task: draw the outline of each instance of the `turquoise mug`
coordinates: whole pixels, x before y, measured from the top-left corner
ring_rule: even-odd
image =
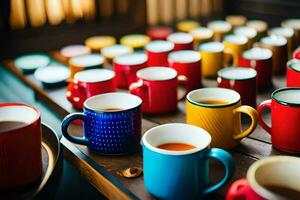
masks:
[[[192,125],[176,123],[157,126],[147,131],[142,138],[143,154],[144,182],[146,190],[155,197],[161,199],[179,200],[180,199],[198,199],[207,194],[216,190],[222,186],[232,177],[234,167],[233,160],[230,154],[221,149],[215,148],[209,148],[211,140],[210,134],[203,129]],[[209,175],[209,159],[213,158],[218,160],[225,166],[225,175],[222,180],[214,184],[210,184]],[[169,143],[192,145],[194,148],[187,150],[167,150],[157,147],[163,144],[171,144]]]

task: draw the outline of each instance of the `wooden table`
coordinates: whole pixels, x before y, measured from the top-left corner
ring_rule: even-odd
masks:
[[[65,158],[70,161],[91,184],[100,192],[110,199],[155,199],[144,189],[143,176],[133,179],[127,179],[118,175],[119,171],[132,166],[142,167],[142,158],[141,151],[131,155],[115,156],[108,156],[98,155],[88,150],[86,146],[78,145],[71,143],[63,137],[61,143],[64,153]],[[227,184],[217,191],[209,195],[206,199],[224,199],[226,191],[232,182],[240,178],[245,177],[247,170],[252,163],[259,159],[273,155],[285,154],[284,153],[272,148],[269,136],[259,125],[252,134],[242,140],[240,145],[232,150],[230,152],[234,159],[235,163],[235,169],[234,176]],[[36,98],[44,102],[55,112],[62,118],[68,114],[73,112],[77,112],[67,100],[65,95],[66,91],[66,87],[54,88],[56,89],[43,88],[42,84],[31,75],[23,75],[13,64],[13,60],[7,60],[4,64],[8,70],[15,74],[18,78],[31,87],[35,92]],[[142,121],[143,133],[151,128],[161,124],[176,122],[185,122],[185,102],[180,102],[176,112],[164,115],[154,116],[144,115]],[[224,170],[220,163],[213,160],[210,163],[210,176],[213,182],[218,181],[224,174]],[[274,77],[274,89],[285,86],[285,77]],[[257,100],[258,104],[264,100],[269,99],[273,90],[258,95]],[[82,132],[81,127],[72,125],[70,128],[71,133],[78,136],[82,136]],[[204,86],[207,87],[216,86],[216,80],[203,80]],[[50,55],[59,60],[56,53],[50,53]],[[265,117],[269,119],[269,113],[264,113]],[[244,123],[245,127],[248,124]]]

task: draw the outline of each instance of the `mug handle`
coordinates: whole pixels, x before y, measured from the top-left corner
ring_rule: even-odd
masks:
[[[251,124],[249,128],[236,135],[233,136],[234,139],[237,140],[241,139],[252,133],[255,129],[257,125],[258,120],[258,116],[257,111],[253,108],[249,106],[245,105],[243,105],[233,110],[234,115],[239,113],[243,113],[249,115],[251,119]],[[238,123],[235,123],[235,126],[237,126]],[[237,130],[236,128],[234,129]],[[238,120],[240,120],[239,118]]]
[[[61,128],[63,136],[70,141],[77,144],[86,145],[88,144],[88,139],[84,137],[78,137],[70,135],[68,131],[68,128],[71,122],[78,119],[83,121],[84,123],[86,120],[86,116],[82,113],[73,113],[68,115],[63,119]]]
[[[229,153],[224,150],[217,148],[211,148],[206,151],[205,155],[204,155],[207,160],[211,158],[213,158],[218,160],[224,165],[225,169],[225,175],[222,180],[212,185],[205,189],[203,193],[206,194],[210,193],[216,190],[221,187],[233,176],[234,166],[234,162],[232,157]]]
[[[266,100],[264,101],[259,105],[257,109],[258,115],[259,123],[262,127],[264,129],[270,134],[271,134],[271,127],[266,124],[263,119],[261,114],[263,109],[268,108],[271,110],[271,102],[273,101],[269,100]]]
[[[181,75],[177,76],[177,81],[179,82],[183,82],[183,83],[185,86],[185,91],[184,95],[177,100],[179,102],[183,100],[185,100],[185,98],[189,91],[188,88],[187,81],[188,83],[188,78],[184,75]]]
[[[223,64],[224,67],[229,67],[227,66],[235,65],[234,60],[235,54],[232,50],[227,48],[228,49],[224,49]],[[227,62],[229,61],[232,61],[232,63]]]

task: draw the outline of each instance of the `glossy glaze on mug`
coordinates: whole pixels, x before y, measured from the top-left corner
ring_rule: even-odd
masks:
[[[187,33],[181,32],[171,33],[167,38],[167,40],[173,43],[174,43],[174,51],[185,50],[192,50],[193,48],[193,36]]]
[[[239,35],[228,35],[224,37],[223,44],[224,44],[225,62],[228,66],[231,57],[233,62],[231,63],[233,66],[237,66],[238,64],[238,60],[242,52],[247,49],[248,40],[245,36]],[[225,55],[228,54],[230,55]]]
[[[287,63],[286,81],[286,86],[289,87],[300,87],[300,60],[296,59],[293,59],[288,62]]]
[[[168,56],[170,52],[174,49],[174,45],[172,42],[160,40],[156,40],[151,42],[145,47],[148,58],[147,65],[150,66],[168,66]]]

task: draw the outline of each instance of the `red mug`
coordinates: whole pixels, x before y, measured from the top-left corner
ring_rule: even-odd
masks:
[[[229,188],[226,195],[226,200],[278,200],[299,199],[300,190],[299,173],[300,162],[300,158],[291,156],[273,156],[256,161],[251,165],[247,172],[246,179],[240,179],[234,182]]]
[[[147,35],[152,39],[150,40],[166,40],[168,35],[171,35],[169,34],[173,33],[173,29],[171,27],[165,26],[155,26],[148,28],[146,31]]]
[[[116,83],[118,88],[128,89],[130,84],[136,81],[137,80],[136,73],[137,71],[146,67],[147,67],[147,61],[148,59],[146,54],[142,53],[132,53],[130,54],[124,55],[116,57],[113,61],[114,65],[114,70],[116,74]]]
[[[180,32],[170,34],[167,38],[167,40],[173,43],[174,43],[174,51],[183,50],[193,50],[193,36],[191,34]]]
[[[287,65],[286,82],[287,87],[300,87],[300,60],[297,59],[293,59],[289,61],[288,60]]]
[[[145,46],[147,57],[148,55],[148,63],[147,61],[148,66],[168,66],[168,56],[170,52],[174,49],[174,45],[172,42],[161,40],[158,40],[150,42],[146,47]]]
[[[136,82],[131,84],[129,89],[131,94],[137,95],[143,100],[142,109],[144,113],[151,114],[159,114],[171,112],[177,109],[177,105],[178,101],[177,96],[177,86],[178,88],[177,74],[176,70],[168,67],[148,67],[137,72],[137,77],[140,79]]]
[[[88,70],[76,73],[74,78],[72,82],[70,82],[67,88],[67,98],[72,104],[75,108],[82,109],[84,101],[88,98],[96,95],[116,91],[115,80],[114,81],[115,74],[113,71],[106,69],[91,69],[93,70]]]
[[[40,112],[34,108],[24,104],[14,103],[1,103],[0,106],[0,171],[0,190],[14,190],[28,187],[37,181],[42,174],[42,165],[41,142],[41,125]]]
[[[168,58],[169,66],[177,71],[178,75],[179,82],[185,83],[187,92],[202,87],[201,62],[201,56],[199,52],[191,50],[180,50],[182,51],[177,51],[170,53]]]
[[[241,97],[241,101],[243,105],[248,105],[252,107],[256,107],[256,76],[257,74],[255,70],[251,68],[232,67],[228,67],[218,71],[218,76],[217,80],[218,84],[218,87],[226,88],[235,90],[239,93]]]
[[[257,87],[259,91],[263,91],[268,89],[272,87],[273,86],[272,81],[272,51],[268,49],[255,47],[255,48],[250,49],[243,52],[241,57],[239,59],[239,66],[242,67],[249,67],[255,69],[257,73]]]
[[[259,105],[257,110],[259,115],[259,123],[271,136],[272,146],[282,151],[293,153],[300,153],[299,127],[300,111],[300,88],[282,88],[277,90],[272,93],[272,99],[264,101]],[[269,108],[271,111],[271,121],[272,127],[268,126],[262,119],[262,112],[265,108]]]
[[[296,59],[299,59],[300,61],[300,47],[299,47],[293,52],[293,56],[292,57]]]

